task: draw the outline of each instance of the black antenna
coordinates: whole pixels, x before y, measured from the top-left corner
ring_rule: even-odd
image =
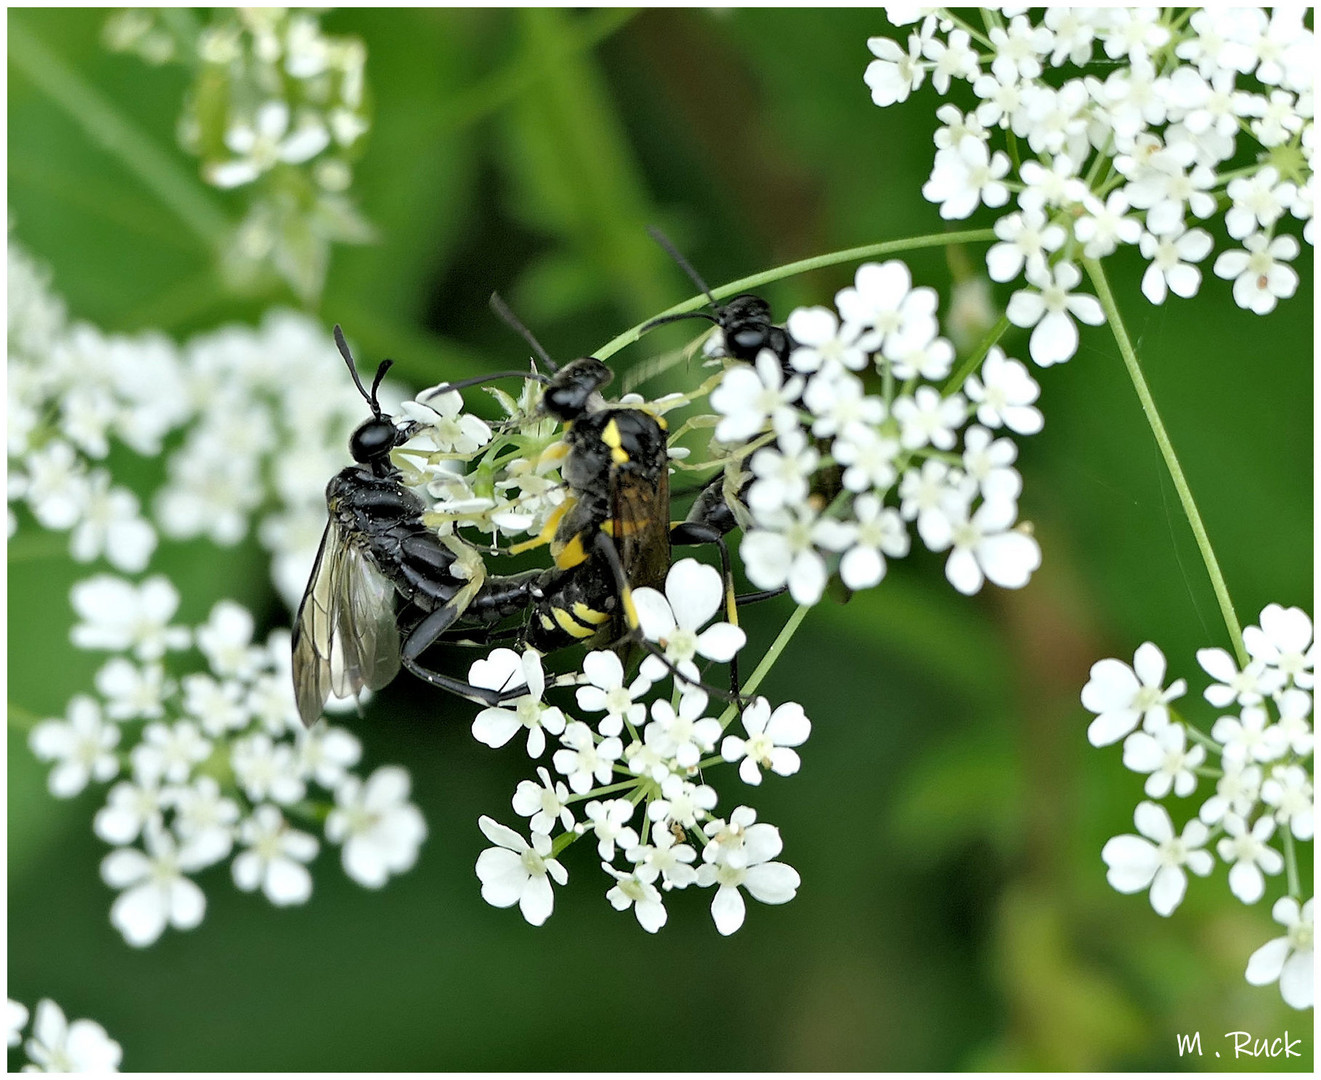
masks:
[[[378,403],[378,390],[388,370],[393,366],[394,362],[392,359],[384,359],[379,366],[372,385],[370,401],[377,415],[381,415],[381,411]]]
[[[527,328],[521,323],[498,293],[492,292],[489,303],[492,309],[499,316],[513,329],[523,337],[552,372],[558,371],[558,366],[552,360],[549,355]]]
[[[344,359],[357,388],[372,409],[375,416],[379,419],[382,414],[376,398],[376,392],[382,377],[393,361],[384,361],[378,372],[370,396],[364,387],[357,371],[355,363],[341,329],[340,324],[335,324],[333,331],[334,338],[339,351]]]
[[[649,234],[671,257],[706,296],[712,307],[718,309],[719,305],[705,282],[702,278],[662,231],[657,226],[648,226],[647,230]]]

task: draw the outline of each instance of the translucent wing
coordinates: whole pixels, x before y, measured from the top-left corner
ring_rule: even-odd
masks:
[[[333,518],[327,525],[309,583],[295,620],[292,662],[294,688],[300,717],[308,727],[321,716],[326,700],[332,693],[339,697],[356,696],[364,686],[376,690],[389,683],[399,669],[399,637],[394,611],[394,589],[367,556],[348,540]]]

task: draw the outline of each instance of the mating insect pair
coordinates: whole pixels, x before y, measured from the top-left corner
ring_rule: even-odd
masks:
[[[735,610],[726,536],[737,523],[719,475],[701,490],[685,521],[672,524],[665,419],[644,408],[607,403],[600,392],[613,376],[603,362],[586,356],[559,367],[495,296],[496,310],[528,341],[552,374],[509,372],[439,386],[437,394],[505,376],[531,378],[545,384],[538,411],[564,424],[561,473],[567,494],[536,539],[519,547],[549,544],[553,566],[508,575],[460,577],[454,570],[466,546],[455,537],[441,537],[424,523],[422,500],[405,486],[390,453],[422,430],[419,422],[396,423],[379,405],[378,390],[391,361],[379,366],[370,393],[364,387],[339,327],[334,338],[355,382],[374,414],[353,433],[349,445],[356,464],[336,474],[326,489],[330,517],[296,621],[293,640],[293,679],[300,717],[309,725],[317,720],[330,693],[343,697],[387,685],[402,666],[428,683],[489,705],[521,695],[526,688],[487,690],[423,667],[419,657],[437,641],[491,638],[501,624],[521,615],[520,643],[545,653],[575,645],[622,647],[633,642],[659,655],[655,646],[643,640],[631,590],[662,585],[671,564],[671,545],[718,545],[731,612]],[[748,294],[721,305],[667,240],[652,231],[709,298],[714,314],[695,312],[653,320],[644,330],[676,318],[707,317],[720,327],[730,356],[750,360],[768,346],[785,362],[792,344],[782,328],[772,325],[767,304]],[[732,697],[738,695],[737,668],[731,665]]]

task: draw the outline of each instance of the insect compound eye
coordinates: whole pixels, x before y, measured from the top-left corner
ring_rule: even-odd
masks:
[[[544,412],[561,420],[574,420],[586,411],[591,397],[612,380],[613,374],[604,363],[594,357],[582,357],[567,364],[555,374],[546,390],[542,400],[542,408]]]
[[[350,450],[353,457],[357,462],[365,464],[370,463],[386,455],[397,443],[397,430],[391,421],[383,419],[372,419],[365,422],[356,429],[350,439]]]

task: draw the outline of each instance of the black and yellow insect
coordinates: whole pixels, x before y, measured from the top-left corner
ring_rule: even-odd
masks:
[[[567,497],[536,539],[517,546],[517,550],[548,544],[553,564],[545,570],[462,579],[452,571],[464,545],[454,537],[442,538],[424,524],[422,500],[405,486],[389,455],[420,429],[417,423],[396,424],[379,406],[376,393],[390,361],[382,363],[370,394],[364,389],[338,326],[336,342],[374,416],[357,429],[349,443],[356,463],[333,478],[326,491],[330,518],[296,621],[293,643],[293,678],[300,715],[308,725],[316,721],[330,693],[347,696],[386,685],[402,666],[433,685],[490,705],[521,694],[521,687],[502,691],[478,687],[425,668],[419,658],[431,645],[444,640],[491,638],[500,624],[520,617],[515,640],[545,653],[571,646],[606,647],[641,640],[631,589],[643,586],[661,587],[670,566],[672,544],[718,543],[728,581],[728,559],[722,537],[734,524],[726,507],[699,499],[686,522],[671,525],[666,427],[663,418],[643,408],[608,404],[600,394],[612,374],[603,362],[586,356],[558,368],[502,304],[502,313],[532,344],[553,374],[532,376],[546,383],[539,410],[565,424],[557,449]],[[467,380],[437,389],[440,393],[480,381]]]

